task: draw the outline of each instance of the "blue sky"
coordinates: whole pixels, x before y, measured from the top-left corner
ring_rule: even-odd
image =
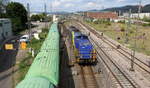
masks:
[[[139,1],[140,0],[10,0],[12,1],[19,2],[23,4],[24,4],[25,8],[26,6],[26,4],[29,3],[30,5],[31,12],[32,11],[44,11],[44,3],[46,3],[48,12],[50,12],[52,7],[53,12],[54,11],[70,11],[68,12],[77,11],[82,11],[94,9],[99,9],[106,8],[115,7],[127,5],[137,5]],[[142,4],[144,5],[146,4],[150,4],[150,0],[142,0]]]

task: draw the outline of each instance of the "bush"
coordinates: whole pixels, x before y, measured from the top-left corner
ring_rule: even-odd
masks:
[[[7,18],[7,14],[3,13],[0,13],[0,18]]]
[[[146,24],[142,24],[142,26],[150,26],[150,23]]]
[[[130,34],[133,34],[134,32],[133,28],[131,31],[130,29]]]
[[[120,21],[117,23],[123,23],[124,25],[125,21]]]
[[[110,27],[111,23],[110,21],[106,21],[105,23],[108,27],[109,25]]]
[[[41,19],[39,15],[32,15],[31,17],[31,21],[40,21],[40,19]]]
[[[123,32],[125,31],[125,28],[123,27],[122,26],[120,31]]]

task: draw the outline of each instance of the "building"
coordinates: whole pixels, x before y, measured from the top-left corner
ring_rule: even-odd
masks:
[[[138,18],[142,19],[146,17],[146,18],[150,18],[150,13],[138,13],[140,14],[136,13],[132,13],[131,16],[131,18]],[[125,17],[129,17],[129,14],[128,13],[124,13],[123,16]]]
[[[118,14],[115,12],[85,12],[84,15],[85,17],[97,19],[118,19]]]
[[[3,40],[7,38],[12,36],[12,28],[11,21],[8,19],[0,19],[0,40]]]
[[[150,13],[140,13],[138,16],[138,13],[133,13],[132,15],[131,13],[131,18],[138,18],[138,17],[142,19],[146,17],[146,18],[150,18]]]

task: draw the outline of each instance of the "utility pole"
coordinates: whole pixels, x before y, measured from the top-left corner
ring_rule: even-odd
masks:
[[[138,19],[140,19],[141,7],[142,0],[139,1],[138,13]]]
[[[131,10],[130,8],[128,15],[129,13],[128,17],[127,28],[125,35],[125,43],[127,44],[129,40],[128,36],[129,30],[131,26]]]
[[[137,24],[135,31],[137,32],[135,32],[134,41],[134,45],[133,50],[131,56],[131,66],[130,70],[133,71],[134,71],[134,63],[135,57],[135,53],[137,46],[136,41],[137,41],[136,37],[137,38],[138,29],[137,31],[138,27],[137,28],[138,24]],[[141,2],[143,1],[140,0],[139,2],[138,15],[138,19],[140,19],[141,7]]]
[[[47,7],[45,2],[44,6],[44,10],[45,16],[44,21],[45,19],[45,29],[47,27],[46,23],[47,13]]]
[[[3,13],[4,7],[3,1],[4,2],[5,1],[1,0],[0,1],[0,13]]]
[[[2,1],[0,1],[0,13],[2,13]]]
[[[121,10],[119,10],[118,15],[120,18],[121,14]]]
[[[134,71],[134,63],[135,57],[135,53],[137,46],[136,47],[137,43],[136,45],[137,38],[136,40],[137,36],[137,32],[138,34],[137,30],[137,26],[136,29],[134,30],[136,30],[134,38],[134,44],[133,51],[130,52],[132,52],[131,55],[131,66],[130,71]]]
[[[29,40],[31,40],[31,25],[30,12],[30,5],[31,4],[27,3],[27,7],[28,15],[27,13],[28,19],[28,28]]]

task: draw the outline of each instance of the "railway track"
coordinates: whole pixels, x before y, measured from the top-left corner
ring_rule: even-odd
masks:
[[[99,88],[95,77],[91,66],[80,66],[80,71],[81,77],[83,84],[82,88]]]
[[[111,41],[109,40],[105,37],[100,35],[99,33],[92,29],[88,26],[82,23],[81,24],[83,25],[91,32],[93,33],[104,42],[110,46],[115,50],[118,52],[128,60],[131,61],[131,56],[133,55],[129,52],[125,50],[121,47],[118,49],[117,50],[117,45]],[[134,56],[135,60],[134,61],[135,65],[136,65],[141,69],[146,72],[143,73],[145,74],[143,75],[148,76],[146,75],[150,76],[150,65],[149,67],[148,63],[146,63],[140,60],[139,58],[135,57]],[[146,79],[150,80],[149,77]]]
[[[103,49],[98,42],[91,38],[90,40],[94,42],[92,42],[95,47],[96,45],[96,51],[98,55],[98,56],[100,59],[105,65],[108,69],[109,71],[115,79],[119,85],[120,87],[118,88],[140,88],[140,87],[132,78],[121,66],[119,66],[118,62],[117,62],[110,57]],[[117,45],[106,38],[101,36],[98,32],[92,29],[86,25],[81,23],[82,25],[80,26],[84,27],[89,30],[89,31],[97,36],[97,38],[99,38],[107,44],[112,47],[113,50],[115,50],[125,57],[127,58],[125,59],[131,60],[131,55],[128,51],[124,50],[121,46],[118,50],[117,47]],[[135,62],[134,62],[137,66],[143,70],[148,74],[150,74],[149,69],[149,65],[141,60],[139,58],[135,57]]]
[[[116,62],[107,55],[107,53],[105,53],[105,52],[100,46],[99,48],[98,42],[97,42],[91,38],[89,39],[91,40],[93,45],[96,47],[96,51],[98,55],[98,56],[101,60],[106,66],[109,70],[113,76],[116,80],[118,84],[119,84],[121,88],[140,88],[138,84],[122,69],[124,68],[120,68],[122,67],[118,65],[117,62]]]

